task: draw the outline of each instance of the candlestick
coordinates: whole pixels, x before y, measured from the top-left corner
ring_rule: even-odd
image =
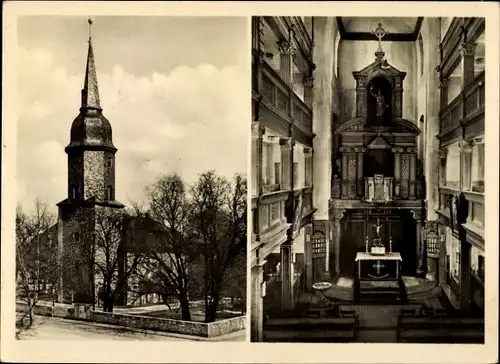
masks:
[[[366,253],[368,253],[368,236],[366,236]]]
[[[392,237],[391,235],[389,240],[390,246],[390,250],[389,248],[391,254],[392,252]]]

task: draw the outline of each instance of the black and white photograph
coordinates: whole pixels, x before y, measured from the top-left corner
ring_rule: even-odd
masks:
[[[247,99],[248,19],[244,17],[86,16],[47,16],[21,16],[17,23],[17,154],[16,167],[17,205],[15,218],[16,276],[16,339],[24,340],[245,341],[246,312],[247,188],[248,132]]]
[[[5,362],[182,363],[496,363],[498,334],[499,117],[500,12],[493,2],[313,1],[20,1],[10,1],[3,6],[2,133],[1,324],[0,360]]]
[[[485,126],[486,62],[485,18],[475,17],[357,17],[257,16],[252,18],[252,117],[251,207],[252,211],[251,264],[251,340],[255,342],[422,343],[485,343]]]

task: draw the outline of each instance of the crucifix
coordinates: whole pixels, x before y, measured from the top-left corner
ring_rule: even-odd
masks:
[[[385,267],[385,265],[384,265],[379,261],[381,260],[377,260],[377,263],[372,266],[377,269],[377,275],[380,275],[380,269]]]
[[[378,23],[378,24],[377,28],[371,33],[373,34],[377,37],[379,42],[378,51],[382,51],[381,41],[384,36],[388,34],[388,32],[383,28],[382,23]]]
[[[380,236],[379,234],[380,230],[381,226],[382,228],[382,224],[380,224],[379,219],[378,217],[377,219],[377,223],[378,225],[373,224],[373,225],[376,229],[378,239]]]

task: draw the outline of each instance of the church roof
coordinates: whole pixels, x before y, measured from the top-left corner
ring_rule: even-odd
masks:
[[[89,38],[89,45],[88,50],[86,70],[85,75],[84,86],[82,90],[82,108],[88,108],[101,109],[100,105],[99,94],[96,71],[93,51],[92,42],[91,38]]]
[[[110,122],[104,117],[100,103],[96,69],[91,37],[89,37],[89,42],[84,83],[81,93],[81,102],[80,113],[74,120],[71,127],[71,138],[70,143],[66,148],[67,153],[71,150],[76,148],[95,149],[104,149],[117,152],[112,142],[112,130]]]

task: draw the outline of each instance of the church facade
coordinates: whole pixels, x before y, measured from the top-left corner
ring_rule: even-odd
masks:
[[[306,315],[357,316],[361,306],[375,308],[382,303],[396,306],[394,315],[401,315],[410,306],[418,311],[441,312],[456,316],[481,318],[484,314],[484,77],[484,18],[414,18],[403,20],[394,18],[254,17],[252,24],[253,49],[252,96],[252,278],[252,341],[314,341],[297,320],[288,335],[286,323],[275,319],[297,319]],[[347,334],[338,340],[356,341]],[[335,341],[330,331],[323,339]]]

